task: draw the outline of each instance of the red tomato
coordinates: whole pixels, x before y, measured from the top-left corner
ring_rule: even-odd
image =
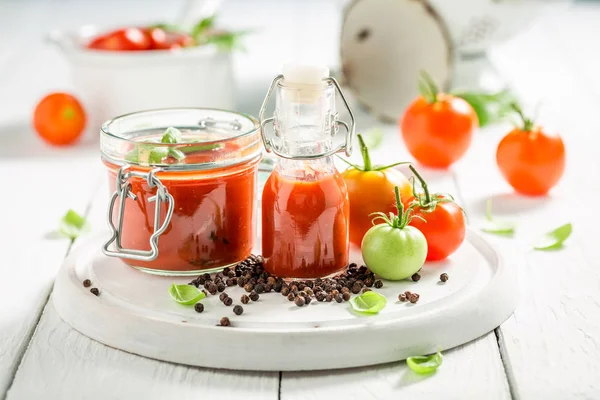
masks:
[[[86,116],[82,106],[75,97],[65,93],[53,93],[43,98],[35,108],[33,119],[34,128],[43,139],[49,143],[55,145],[64,145],[71,144],[79,138],[85,128],[86,120]]]
[[[412,165],[410,168],[421,183],[425,193],[418,195],[418,199],[413,197],[411,203],[417,205],[413,209],[412,219],[409,224],[422,232],[427,241],[428,247],[428,251],[426,260],[431,261],[443,260],[449,256],[457,250],[465,239],[466,231],[466,227],[464,215],[462,208],[455,203],[449,196],[438,194],[429,194],[427,186],[423,185],[424,181]]]
[[[565,166],[565,149],[563,141],[559,135],[549,135],[543,132],[542,128],[534,125],[532,121],[524,117],[518,106],[517,111],[523,120],[524,124],[523,128],[515,128],[502,139],[497,149],[496,158],[501,173],[508,182],[517,192],[528,195],[544,195],[559,181],[563,174]]]
[[[163,50],[168,49],[172,49],[185,47],[189,47],[194,45],[194,39],[190,36],[184,33],[166,31],[160,28],[154,28],[146,30],[151,40],[151,48]]]
[[[446,168],[463,156],[469,148],[474,130],[478,125],[478,120],[475,112],[471,106],[464,100],[449,94],[441,93],[428,76],[424,74],[422,79],[425,86],[420,85],[423,89],[422,93],[406,110],[401,120],[401,133],[408,150],[417,161],[426,166],[437,168]]]
[[[113,31],[95,38],[90,42],[88,43],[87,47],[91,49],[115,51],[131,51],[150,50],[152,42],[147,32],[143,29],[132,27],[134,28],[126,28]]]

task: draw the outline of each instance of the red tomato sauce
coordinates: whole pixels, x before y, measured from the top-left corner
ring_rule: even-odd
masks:
[[[239,262],[251,254],[254,237],[254,226],[253,213],[258,160],[240,165],[207,171],[170,171],[161,172],[156,175],[174,198],[174,209],[170,224],[158,240],[159,255],[155,260],[147,262],[122,259],[126,264],[158,271],[195,271],[219,268]],[[154,218],[155,202],[148,202],[148,198],[156,194],[156,188],[150,189],[144,179],[131,178],[131,190],[138,200],[126,199],[125,212],[121,241],[123,248],[145,250],[150,249],[149,240],[154,228]],[[115,181],[119,166],[105,162],[109,169],[111,191],[115,191]],[[165,219],[167,205],[163,204],[161,212],[161,223]],[[119,212],[117,203],[114,213],[115,221]],[[195,162],[191,158],[185,162]],[[136,166],[135,169],[147,171]]]
[[[328,276],[344,268],[348,263],[349,233],[348,225],[349,215],[349,204],[346,186],[340,174],[309,180],[289,180],[275,171],[268,178],[263,191],[262,204],[262,250],[265,261],[265,270],[278,276],[289,278],[314,278]]]

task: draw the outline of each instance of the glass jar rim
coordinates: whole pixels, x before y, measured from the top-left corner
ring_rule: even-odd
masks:
[[[260,156],[262,152],[262,143],[260,135],[260,122],[254,117],[247,114],[223,109],[196,107],[178,107],[174,108],[161,108],[133,112],[121,115],[104,122],[101,127],[101,153],[103,158],[110,162],[118,165],[127,164],[140,165],[146,167],[161,166],[167,169],[211,169],[244,163]],[[150,127],[154,129],[166,129],[170,126],[181,129],[181,124],[158,124],[161,126],[151,126],[152,124],[142,124],[118,133],[111,127],[119,123],[134,119],[156,118],[162,116],[168,119],[168,115],[183,115],[187,113],[202,115],[194,124],[186,127],[192,128],[214,130],[214,125],[220,123],[230,125],[225,131],[229,134],[225,137],[193,142],[171,143],[165,143],[147,140],[140,140],[134,134]],[[127,160],[121,149],[114,150],[115,143],[118,143],[120,148],[134,148],[139,145],[149,146],[166,149],[183,149],[201,146],[222,145],[224,149],[228,144],[244,146],[238,157],[231,155],[207,162],[193,163],[168,163],[156,162],[138,163]],[[228,120],[219,120],[219,115],[228,117]],[[227,155],[225,150],[219,155]]]

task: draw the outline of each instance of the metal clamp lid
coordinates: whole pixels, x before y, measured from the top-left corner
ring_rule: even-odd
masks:
[[[346,130],[346,134],[345,143],[339,145],[331,150],[323,153],[300,156],[290,156],[280,152],[278,148],[274,144],[271,138],[267,136],[265,127],[267,123],[274,123],[274,117],[265,118],[265,114],[273,92],[276,86],[284,76],[280,74],[274,78],[270,86],[260,109],[259,115],[259,119],[261,130],[261,135],[265,149],[269,152],[273,152],[280,157],[290,159],[315,159],[330,156],[343,151],[349,157],[352,153],[352,146],[355,133],[355,120],[354,115],[337,81],[332,77],[323,78],[324,82],[333,84],[340,96],[350,116],[350,122],[349,126],[345,121],[334,119],[335,129],[337,131],[339,125],[343,126]]]
[[[162,171],[162,168],[156,168],[146,173],[135,171],[127,171],[131,166],[125,165],[119,169],[116,179],[116,189],[112,196],[109,204],[107,217],[109,226],[112,232],[112,236],[104,245],[102,250],[105,255],[141,261],[151,261],[156,259],[158,255],[158,238],[165,231],[169,224],[174,210],[174,201],[172,196],[155,174]],[[156,187],[157,191],[156,195],[149,197],[148,202],[156,202],[154,217],[154,230],[150,238],[150,250],[140,250],[123,248],[121,243],[125,202],[127,197],[133,200],[137,200],[137,196],[130,190],[131,186],[129,179],[134,177],[145,179],[150,188]],[[117,227],[113,222],[113,214],[116,201],[120,196],[119,209],[119,213],[117,221]],[[160,225],[160,214],[161,206],[165,201],[168,206],[167,212],[164,221]],[[113,242],[115,243],[115,250],[108,249]]]

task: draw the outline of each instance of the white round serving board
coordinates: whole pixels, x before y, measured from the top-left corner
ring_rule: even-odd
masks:
[[[323,302],[312,301],[310,305],[299,308],[278,292],[261,294],[259,301],[243,305],[245,311],[240,317],[233,314],[233,306],[227,307],[220,302],[217,295],[204,299],[205,311],[197,314],[192,306],[179,305],[169,297],[168,288],[173,282],[181,284],[190,282],[190,277],[175,278],[150,275],[127,266],[118,259],[103,256],[100,249],[108,234],[93,236],[81,242],[66,260],[56,280],[53,296],[54,305],[64,321],[83,334],[104,344],[136,354],[170,362],[207,367],[246,370],[315,370],[354,367],[402,360],[410,356],[427,354],[461,345],[483,335],[497,327],[511,315],[517,304],[516,275],[486,240],[470,229],[464,244],[449,260],[427,264],[422,268],[420,281],[384,282],[384,288],[376,290],[387,297],[388,305],[376,316],[361,316],[353,313],[349,303]],[[415,304],[398,302],[397,295],[407,290],[419,293],[421,299]],[[97,297],[81,284],[84,279],[90,279],[102,294]],[[243,289],[236,286],[226,290],[238,305]],[[227,327],[216,326],[223,315],[229,317],[233,326]],[[450,276],[445,284],[438,280],[443,271]],[[360,254],[352,254],[351,260],[360,263]]]

